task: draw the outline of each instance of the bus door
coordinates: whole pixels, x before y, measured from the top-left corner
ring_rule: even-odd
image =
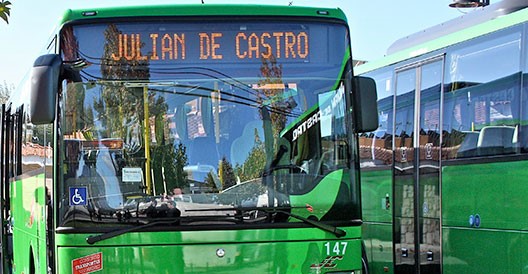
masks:
[[[440,112],[440,100],[442,92],[443,64],[443,57],[437,57],[406,66],[396,70],[395,91],[393,135],[393,218],[394,222],[393,231],[394,267],[396,273],[441,273],[441,243],[439,171],[440,163]]]

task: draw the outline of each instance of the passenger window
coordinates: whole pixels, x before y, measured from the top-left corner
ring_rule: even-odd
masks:
[[[388,68],[380,71],[376,71],[367,75],[375,80],[376,84],[376,89],[378,93],[378,105],[379,127],[375,131],[363,134],[359,138],[360,156],[361,162],[361,167],[364,168],[384,166],[388,166],[392,165],[393,156],[392,147],[393,109],[394,99],[392,87],[392,68]]]
[[[522,108],[521,113],[522,116],[520,120],[523,121],[528,121],[528,53],[528,43],[524,42],[524,49],[525,52],[524,57],[524,72],[522,81],[523,85],[522,90],[522,99],[521,104]],[[525,153],[528,152],[528,125],[523,125],[524,123],[519,126],[519,137],[518,135],[519,144],[521,148],[521,152]],[[525,23],[525,37],[528,37],[528,29]]]
[[[516,153],[518,149],[518,138],[520,115],[520,95],[521,71],[520,56],[521,34],[517,32],[499,36],[495,39],[489,39],[484,43],[475,42],[454,51],[448,55],[448,61],[446,77],[450,82],[445,86],[444,103],[444,130],[443,135],[444,159],[466,158]]]

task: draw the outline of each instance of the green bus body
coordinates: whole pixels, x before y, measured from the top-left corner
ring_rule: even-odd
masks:
[[[347,237],[337,238],[319,229],[294,228],[197,231],[145,232],[132,232],[99,244],[90,245],[86,243],[86,238],[94,235],[83,233],[56,233],[55,238],[55,257],[57,261],[56,273],[86,273],[88,267],[75,271],[75,261],[96,254],[101,254],[101,273],[245,273],[252,271],[259,273],[310,273],[324,269],[337,270],[336,264],[342,269],[361,269],[361,227],[344,227]],[[11,183],[13,211],[13,250],[15,258],[12,268],[13,273],[47,273],[48,265],[45,254],[49,251],[45,215],[46,205],[38,202],[46,200],[44,177],[40,175]],[[224,249],[226,255],[221,257],[216,254],[219,248]],[[322,190],[325,195],[333,195]],[[94,259],[86,262],[93,263]]]
[[[246,273],[252,271],[259,273],[269,273],[277,271],[288,273],[311,273],[315,267],[313,262],[326,263],[339,263],[339,268],[352,269],[360,269],[361,247],[360,241],[361,231],[359,227],[348,227],[346,238],[337,239],[318,229],[289,228],[279,229],[257,229],[200,231],[144,232],[133,232],[106,241],[100,244],[88,245],[85,239],[94,234],[63,234],[59,233],[55,235],[57,266],[56,273],[83,273],[74,271],[73,261],[95,254],[101,254],[102,268],[101,273]],[[13,216],[18,216],[22,220],[28,220],[19,227],[15,219],[15,228],[13,234],[15,254],[33,254],[32,259],[28,256],[15,256],[14,273],[31,273],[30,268],[34,266],[34,273],[47,273],[46,257],[37,254],[46,254],[46,235],[40,235],[46,231],[44,216],[45,204],[31,204],[36,193],[40,200],[45,199],[42,175],[14,183],[12,199],[26,199],[24,204],[31,205],[28,209],[22,206],[14,207]],[[225,257],[216,256],[219,246],[225,250]]]
[[[68,10],[46,49],[47,53],[36,60],[28,80],[3,107],[1,140],[2,256],[2,273],[362,273],[361,217],[357,133],[371,130],[376,116],[375,108],[363,109],[358,103],[354,113],[347,110],[361,98],[361,89],[374,88],[362,80],[353,81],[349,32],[345,16],[340,9],[245,5],[162,5],[78,10]]]
[[[505,1],[467,15],[473,19],[501,11],[495,7],[509,8],[509,3],[514,5],[514,12],[465,26],[463,17],[432,28],[436,32],[411,35],[407,40],[411,45],[391,53],[382,59],[359,66],[355,71],[360,75],[374,78],[377,83],[380,130],[360,136],[363,225],[363,237],[366,248],[370,273],[526,273],[528,258],[526,254],[527,213],[526,156],[527,64],[528,47],[526,43],[528,10],[526,1]],[[503,132],[487,139],[485,132],[496,129]],[[455,24],[460,28],[447,33],[437,34]]]

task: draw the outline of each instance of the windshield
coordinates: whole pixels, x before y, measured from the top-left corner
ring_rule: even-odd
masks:
[[[296,222],[287,218],[272,219],[268,212],[257,209],[273,207],[317,220],[340,221],[357,218],[357,195],[351,174],[352,139],[347,134],[346,99],[341,77],[348,45],[347,29],[344,25],[289,21],[256,22],[146,22],[67,26],[62,30],[61,45],[63,59],[72,69],[75,81],[68,82],[63,89],[60,101],[60,127],[62,167],[60,225],[73,227],[97,224],[133,223],[143,219],[150,221],[159,218],[180,217],[180,225],[258,222]]]

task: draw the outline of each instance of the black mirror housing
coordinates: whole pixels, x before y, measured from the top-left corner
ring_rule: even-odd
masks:
[[[31,71],[30,80],[30,92],[29,113],[31,122],[35,125],[52,123],[55,119],[56,99],[59,87],[60,77],[62,66],[62,60],[59,54],[48,54],[38,57],[36,60]]]
[[[377,100],[376,83],[372,78],[357,76],[353,78],[354,89],[352,91],[353,108],[356,122],[355,129],[356,133],[361,133],[373,131],[378,128],[379,124],[377,105]]]

